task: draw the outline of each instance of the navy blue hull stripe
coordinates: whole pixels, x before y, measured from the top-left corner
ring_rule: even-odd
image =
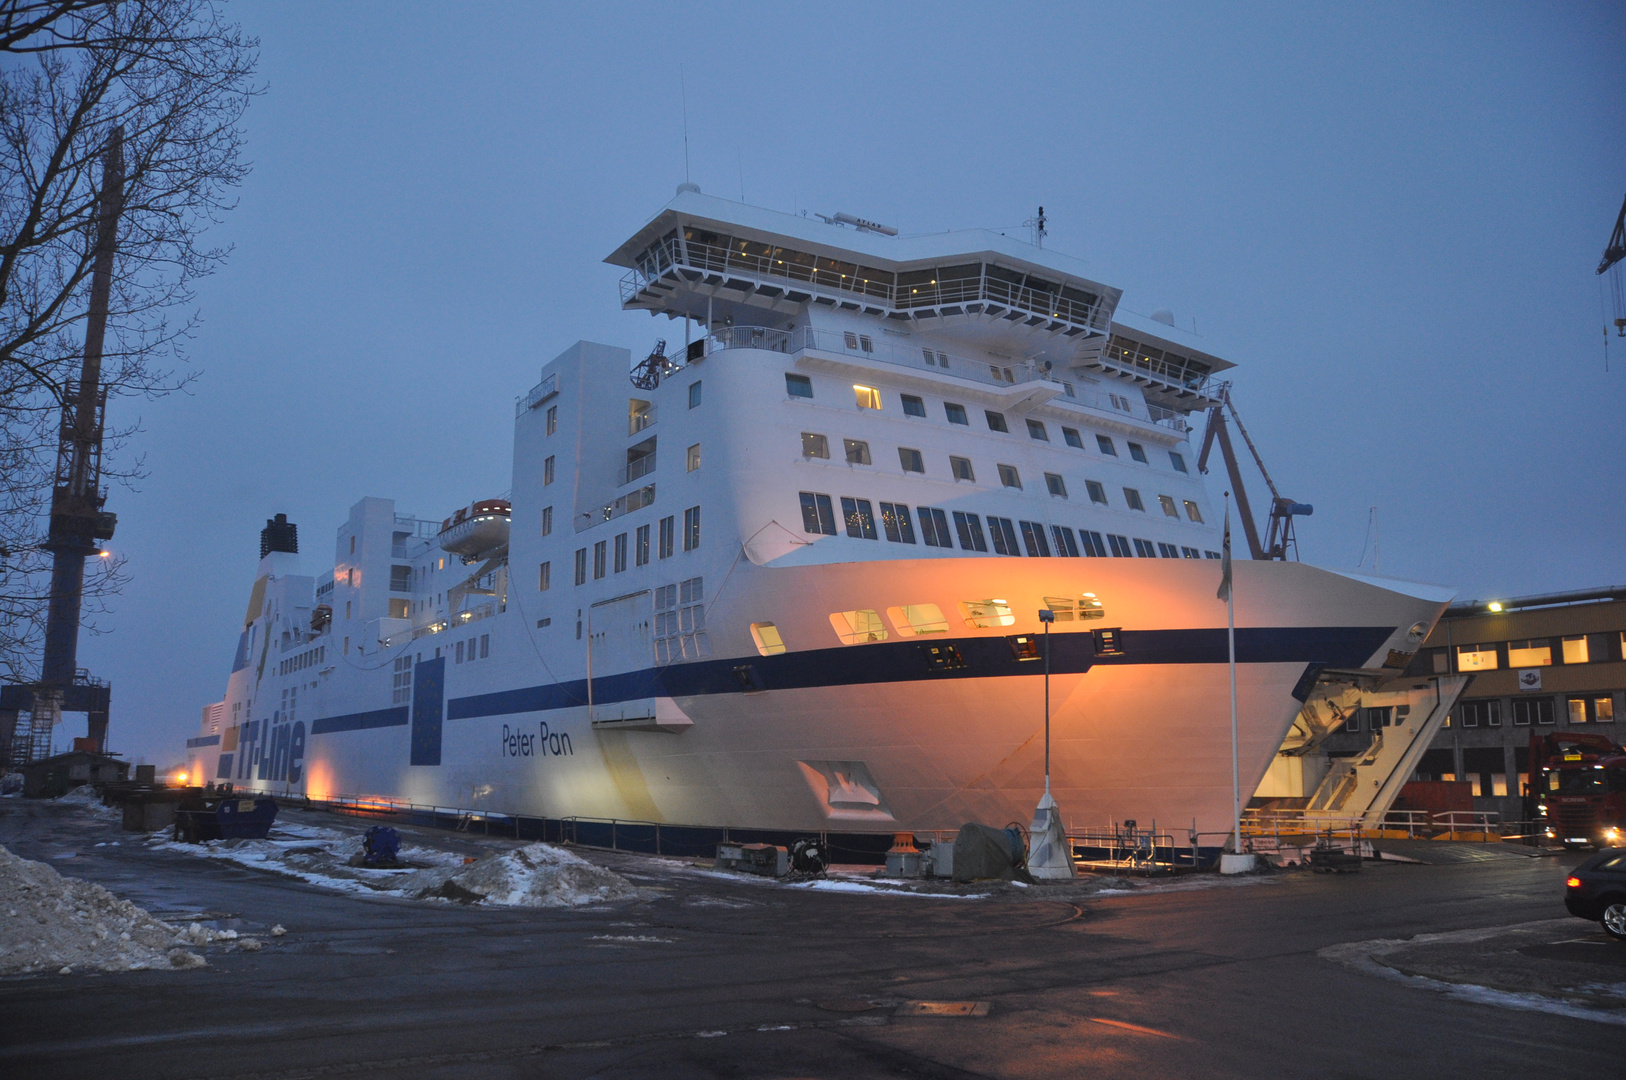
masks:
[[[407,706],[398,706],[391,708],[318,719],[313,722],[311,730],[312,735],[368,729],[404,726],[410,721]]]
[[[782,654],[696,661],[593,679],[593,702],[604,704],[650,697],[681,697],[742,692],[746,689],[780,690],[947,679],[1042,675],[1042,660],[1018,661],[1005,637],[915,639]],[[1096,665],[1221,664],[1228,660],[1225,629],[1120,631],[1121,655],[1095,655],[1093,633],[1076,631],[1053,635],[1050,671],[1055,674],[1079,674]],[[1236,633],[1238,663],[1302,663],[1338,667],[1359,667],[1393,634],[1393,627],[1240,628]],[[552,710],[587,705],[587,680],[579,679],[447,700],[444,718],[458,720]],[[947,670],[932,668],[925,655],[927,647],[953,646],[964,660],[964,667]]]

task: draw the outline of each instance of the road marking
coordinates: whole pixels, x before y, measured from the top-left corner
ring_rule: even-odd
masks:
[[[1162,1037],[1179,1041],[1186,1041],[1184,1037],[1171,1033],[1130,1023],[1103,1018],[1091,1017],[1091,1021],[1100,1024],[1144,1034]]]

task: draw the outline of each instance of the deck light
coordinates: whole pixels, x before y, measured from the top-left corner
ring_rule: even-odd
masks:
[[[1495,613],[1499,613],[1503,611],[1503,606],[1500,602],[1492,601],[1487,605],[1488,611]]]

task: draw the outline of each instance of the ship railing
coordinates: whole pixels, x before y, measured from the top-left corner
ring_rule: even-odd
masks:
[[[1097,331],[1106,331],[1112,312],[1104,297],[1070,297],[1062,291],[1009,282],[985,273],[985,263],[978,263],[979,273],[973,276],[939,279],[899,285],[890,271],[866,271],[865,267],[822,259],[803,259],[785,250],[756,245],[745,251],[688,240],[680,248],[675,239],[652,246],[653,255],[625,274],[619,283],[622,304],[631,304],[675,268],[686,266],[706,272],[738,275],[778,284],[783,289],[796,282],[810,286],[814,292],[838,293],[873,299],[891,310],[899,311],[988,302],[1020,310],[1039,319],[1053,319]]]
[[[1176,365],[1138,353],[1129,352],[1114,344],[1109,344],[1095,362],[1108,369],[1160,383],[1174,390],[1217,400],[1222,381],[1207,373],[1194,371],[1181,365]]]
[[[635,481],[656,471],[657,457],[656,453],[649,453],[631,461],[617,473],[617,486],[622,486]]]
[[[1485,840],[1502,839],[1497,812],[1477,811],[1454,811],[1436,812],[1420,809],[1390,809],[1373,821],[1369,815],[1287,808],[1246,810],[1243,815],[1242,830],[1245,839],[1269,838],[1279,844],[1330,834],[1347,834],[1366,839],[1454,839]]]
[[[649,404],[630,413],[628,423],[628,437],[635,435],[653,425],[657,419],[657,406]]]
[[[1155,820],[1149,828],[1140,828],[1132,821],[1110,823],[1105,827],[1067,828],[1066,835],[1077,866],[1082,869],[1117,874],[1170,874],[1180,868],[1195,869],[1202,865],[1196,834],[1191,834],[1184,845],[1177,844],[1175,834],[1159,829]]]
[[[612,502],[600,507],[575,515],[574,524],[575,531],[579,533],[648,506],[654,502],[656,487],[653,483],[620,497]]]

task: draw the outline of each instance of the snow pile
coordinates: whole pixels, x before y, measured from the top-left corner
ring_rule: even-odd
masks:
[[[100,794],[90,785],[80,785],[60,796],[54,801],[59,804],[75,806],[96,816],[108,820],[122,820],[122,809],[104,805]]]
[[[248,867],[288,875],[318,886],[349,892],[404,895],[400,887],[411,872],[402,870],[351,865],[361,853],[363,840],[359,834],[300,824],[278,822],[265,840],[230,839],[194,844],[171,841],[165,833],[155,834],[147,840],[148,847],[233,862]],[[463,864],[463,857],[434,849],[403,845],[399,857],[413,867],[442,869],[441,878]]]
[[[116,897],[99,885],[63,876],[45,863],[21,858],[0,845],[0,974],[23,974],[54,970],[67,974],[78,966],[110,971],[203,966],[203,958],[178,945],[205,944],[215,932],[193,925],[204,933],[179,939],[175,928],[156,919],[138,906]]]
[[[639,894],[637,888],[620,875],[589,862],[561,848],[538,843],[483,859],[449,875],[434,870],[419,875],[417,896],[533,908],[560,908],[634,898]]]

